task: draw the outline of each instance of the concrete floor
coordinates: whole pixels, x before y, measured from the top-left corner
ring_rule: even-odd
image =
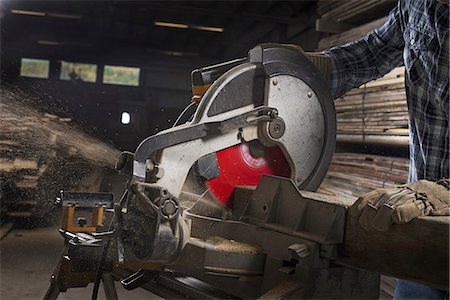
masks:
[[[53,270],[59,258],[63,244],[63,239],[59,234],[56,227],[49,227],[45,228],[25,229],[14,229],[4,238],[0,241],[0,254],[1,258],[0,263],[0,299],[5,300],[15,300],[42,299],[49,285],[49,280]],[[128,291],[122,288],[120,283],[116,282],[116,286],[119,299],[162,299],[142,289],[137,289],[132,291]],[[92,284],[85,288],[78,288],[69,290],[65,293],[61,293],[58,299],[65,300],[91,299]],[[98,299],[106,299],[101,286]]]

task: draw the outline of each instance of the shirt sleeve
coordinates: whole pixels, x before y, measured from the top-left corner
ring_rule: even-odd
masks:
[[[332,69],[330,81],[331,92],[333,99],[337,98],[341,96],[351,89],[359,86],[371,80],[381,77],[396,67],[403,64],[403,54],[404,43],[403,32],[404,30],[403,11],[407,4],[403,3],[404,0],[399,0],[398,4],[391,12],[387,21],[379,28],[371,32],[363,38],[354,42],[345,45],[332,48],[324,51],[332,57]]]

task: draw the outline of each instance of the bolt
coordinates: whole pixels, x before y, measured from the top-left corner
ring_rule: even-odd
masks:
[[[307,94],[308,98],[311,98],[313,94],[312,93],[310,90]]]
[[[278,83],[277,79],[275,79],[272,81],[273,85],[277,85]]]
[[[161,210],[163,214],[166,218],[171,219],[175,216],[178,210],[178,206],[176,202],[172,199],[165,199],[161,206]]]
[[[169,215],[173,214],[176,210],[176,208],[174,204],[175,203],[167,202],[166,203],[163,208],[164,209],[164,213],[168,215]]]

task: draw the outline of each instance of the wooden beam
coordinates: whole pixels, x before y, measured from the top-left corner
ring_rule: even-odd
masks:
[[[345,31],[349,30],[355,27],[354,25],[349,24],[342,22],[337,22],[321,18],[320,19],[316,19],[316,31],[320,32],[335,33],[341,33]]]
[[[449,225],[450,217],[434,217],[417,218],[409,223],[400,225],[393,225],[388,232],[366,231],[352,218],[348,218],[346,225],[345,239],[341,254],[337,261],[337,263],[395,277],[419,282],[423,284],[445,290],[449,290]]]
[[[344,32],[340,34],[332,35],[332,36],[321,39],[319,42],[318,50],[322,50],[327,49],[333,46],[341,45],[346,43],[354,41],[364,36],[369,32],[381,26],[387,19],[387,16],[369,23],[352,29]]]

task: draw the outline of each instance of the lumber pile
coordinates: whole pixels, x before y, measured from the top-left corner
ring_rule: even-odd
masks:
[[[341,142],[360,143],[370,143],[400,145],[408,145],[409,140],[408,133],[408,112],[406,96],[404,85],[404,67],[400,67],[395,69],[382,78],[370,82],[350,91],[335,102],[337,118],[337,140]]]
[[[56,197],[61,189],[98,191],[101,187],[103,177],[108,173],[113,172],[114,164],[119,151],[108,144],[85,133],[73,123],[70,118],[57,116],[35,106],[43,100],[16,89],[2,87],[0,94],[0,183],[1,215],[15,217],[43,216],[52,208]]]
[[[394,186],[406,183],[408,178],[409,163],[409,159],[405,158],[353,153],[335,153],[331,164],[324,180],[318,190],[318,192],[331,195],[341,196],[346,198],[355,199],[362,195],[375,189]]]
[[[355,19],[361,16],[372,15],[386,7],[389,9],[395,6],[396,1],[388,0],[368,0],[364,1],[358,0],[350,0],[346,1],[338,0],[318,0],[317,13],[321,18],[338,22],[356,23]]]
[[[381,26],[387,19],[387,17],[383,17],[363,25],[355,27],[346,31],[320,39],[318,46],[318,50],[324,50],[336,46],[342,45],[350,42],[355,41],[365,36],[369,32]]]
[[[406,95],[404,85],[404,66],[396,69],[377,80],[370,82],[352,90],[335,102],[337,115],[337,138],[338,142],[405,146],[409,144],[408,129],[408,117]],[[382,12],[395,6],[395,1],[364,1],[352,0],[348,1],[330,0],[319,0],[318,5],[318,14],[320,18],[336,22],[355,20],[356,16],[363,16],[371,10]],[[382,18],[373,20],[373,16],[365,18],[370,22],[340,33],[323,38],[319,42],[318,50],[322,50],[354,41],[364,36],[369,32],[383,24],[387,18],[386,11]]]
[[[389,13],[398,3],[394,0],[365,0],[367,1],[353,0],[344,1],[338,0],[318,0],[317,11],[316,30],[323,32],[338,33],[322,38],[319,42],[318,50],[323,50],[335,46],[341,45],[358,39],[364,36],[369,32],[381,26],[387,19]]]

